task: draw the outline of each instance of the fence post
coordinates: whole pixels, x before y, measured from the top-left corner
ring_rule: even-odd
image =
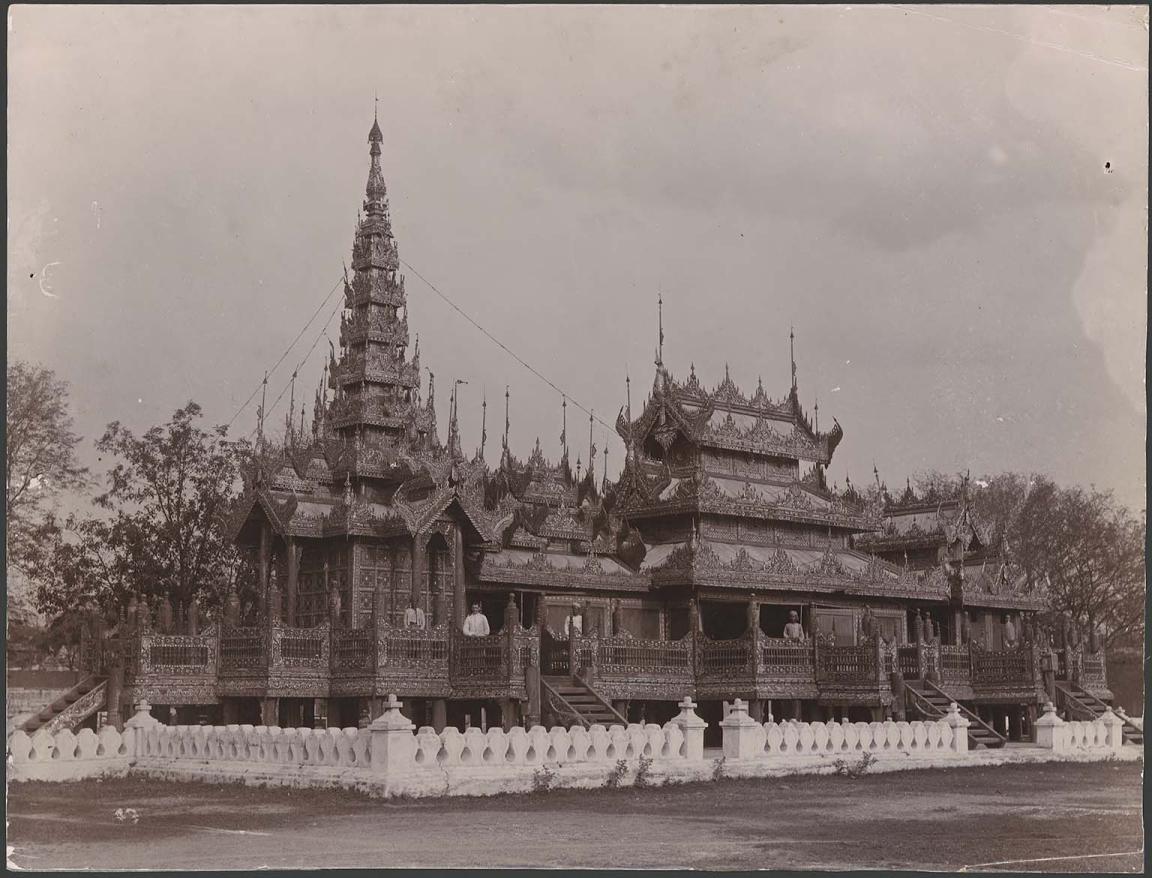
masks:
[[[370,748],[370,763],[372,772],[383,774],[394,774],[409,771],[414,764],[416,748],[416,740],[413,734],[416,726],[400,713],[404,702],[399,701],[394,694],[389,694],[385,707],[385,711],[368,726],[371,735]]]
[[[1044,705],[1044,713],[1035,723],[1036,744],[1040,747],[1061,752],[1065,749],[1064,742],[1064,721],[1056,713],[1055,705],[1050,701]]]
[[[729,759],[749,759],[757,755],[758,748],[762,745],[756,732],[761,725],[749,716],[747,704],[741,698],[735,698],[727,717],[721,722],[724,758]]]
[[[132,756],[138,756],[143,750],[143,737],[149,728],[161,725],[160,721],[150,715],[151,705],[145,698],[136,703],[136,713],[125,722],[123,728],[123,734],[130,739],[129,752]]]
[[[968,729],[970,725],[970,721],[959,713],[959,708],[957,702],[952,702],[945,717],[945,721],[953,730],[952,752],[963,753],[968,752]]]
[[[1122,731],[1124,723],[1122,719],[1114,713],[1109,705],[1102,716],[1101,720],[1107,728],[1107,742],[1109,749],[1118,752],[1121,750],[1124,742]]]
[[[679,726],[684,735],[685,741],[685,758],[690,761],[698,761],[703,759],[704,743],[704,731],[709,724],[695,713],[696,704],[692,701],[690,696],[686,696],[679,704],[680,714],[671,721]]]

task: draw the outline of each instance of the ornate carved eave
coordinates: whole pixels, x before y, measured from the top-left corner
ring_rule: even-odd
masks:
[[[773,520],[822,525],[848,530],[869,530],[875,527],[875,521],[864,517],[792,508],[780,505],[742,503],[733,500],[691,499],[673,500],[646,505],[627,506],[619,511],[626,520],[687,514],[696,512],[743,517],[769,521]]]
[[[548,553],[538,552],[522,563],[498,554],[484,555],[477,570],[477,579],[482,582],[509,584],[530,585],[549,589],[557,587],[578,590],[597,590],[639,592],[650,591],[651,581],[647,575],[604,571],[603,567],[595,556],[589,556],[583,569],[558,567],[550,563]]]

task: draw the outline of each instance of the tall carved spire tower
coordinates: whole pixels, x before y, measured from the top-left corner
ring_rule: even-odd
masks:
[[[390,220],[387,190],[380,164],[382,132],[376,119],[369,132],[370,162],[363,212],[356,229],[352,255],[353,278],[345,283],[345,308],[340,333],[341,356],[330,372],[329,386],[337,392],[328,421],[329,430],[357,449],[356,460],[379,454],[363,455],[363,451],[401,447],[426,448],[434,432],[434,413],[419,406],[419,350],[408,360],[409,333],[403,275],[399,274],[399,255]],[[358,474],[363,467],[353,466]]]

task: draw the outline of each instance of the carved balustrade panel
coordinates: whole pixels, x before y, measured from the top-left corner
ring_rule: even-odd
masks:
[[[355,629],[337,629],[332,636],[332,670],[334,674],[371,672],[375,668],[376,651],[376,631],[372,628],[359,628]]]
[[[1107,690],[1107,683],[1106,664],[1104,652],[1101,648],[1097,653],[1090,653],[1086,651],[1082,654],[1078,682],[1081,688],[1090,691]]]
[[[567,676],[571,674],[569,649],[569,644],[567,638],[561,638],[549,629],[546,628],[541,638],[541,673],[546,676]]]
[[[277,625],[273,628],[272,649],[272,664],[276,667],[299,669],[310,669],[327,673],[329,669],[329,647],[330,639],[328,623],[312,628],[293,628]]]
[[[971,685],[972,676],[970,651],[968,646],[943,645],[939,647],[940,653],[939,666],[942,683],[966,686]]]
[[[597,675],[665,674],[669,676],[690,678],[692,673],[691,641],[686,637],[676,641],[640,639],[624,634],[600,639],[596,661]]]
[[[878,683],[881,679],[883,668],[879,661],[879,654],[875,644],[866,644],[856,646],[838,646],[821,644],[817,650],[817,681],[821,683],[844,683],[869,685]]]
[[[913,680],[921,678],[919,651],[915,645],[897,646],[896,652],[897,664],[901,677],[906,680]]]
[[[424,670],[443,673],[448,666],[448,630],[446,626],[437,626],[431,629],[399,628],[386,627],[380,632],[380,668]]]
[[[727,681],[751,678],[755,673],[755,651],[753,642],[747,636],[731,640],[713,640],[703,635],[699,635],[697,646],[697,672],[701,680]]]
[[[508,640],[507,635],[499,634],[480,637],[467,636],[460,632],[453,632],[453,659],[451,675],[454,684],[458,681],[469,683],[485,682],[495,686],[508,683],[510,675]]]
[[[220,655],[219,664],[221,671],[265,672],[268,666],[269,647],[268,630],[258,627],[235,628],[222,625],[220,639]]]
[[[211,632],[195,635],[144,634],[139,637],[139,659],[138,674],[214,675],[217,667],[217,636],[214,628]]]
[[[971,679],[973,687],[1025,686],[1033,684],[1033,666],[1031,649],[1027,647],[1003,650],[986,650],[974,645],[971,652]]]
[[[815,680],[815,668],[812,646],[808,643],[798,643],[780,638],[770,637],[760,634],[758,639],[759,643],[760,659],[757,669],[757,678],[764,680],[798,680],[807,682]]]

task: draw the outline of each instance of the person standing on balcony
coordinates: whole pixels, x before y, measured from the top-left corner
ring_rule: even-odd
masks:
[[[426,629],[426,616],[422,608],[418,607],[409,607],[405,612],[404,625],[408,628],[415,628],[421,630]]]
[[[795,611],[789,611],[788,621],[784,627],[783,635],[785,640],[793,642],[803,642],[806,638],[805,633],[799,619],[799,614]]]
[[[577,635],[582,635],[583,616],[578,605],[573,604],[569,613],[566,617],[564,624],[563,633],[566,638],[570,635],[570,631],[574,628]]]
[[[481,637],[490,635],[490,628],[488,620],[481,611],[481,607],[479,603],[473,603],[471,612],[464,621],[463,628],[463,635],[468,636]]]
[[[1011,649],[1017,647],[1018,638],[1018,634],[1014,623],[1010,614],[1004,615],[1003,631],[1004,643],[1007,648]]]

